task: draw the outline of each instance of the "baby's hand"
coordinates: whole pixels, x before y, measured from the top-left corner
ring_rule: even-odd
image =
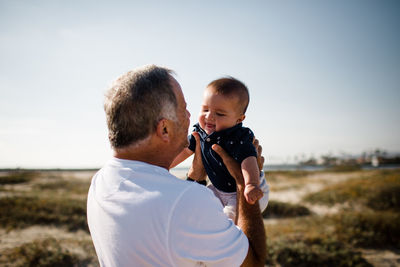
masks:
[[[259,185],[252,184],[248,184],[245,186],[244,195],[246,199],[249,204],[254,204],[255,202],[263,197],[263,193],[261,189],[257,186]]]

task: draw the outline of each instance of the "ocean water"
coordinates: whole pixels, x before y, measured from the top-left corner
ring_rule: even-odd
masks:
[[[323,170],[326,168],[322,166],[310,166],[290,165],[266,165],[264,166],[264,170],[265,172],[272,171],[297,171],[301,170],[308,171],[314,171]],[[188,171],[189,167],[176,167],[172,169],[171,168],[170,173],[178,177],[179,178],[185,178]]]
[[[287,164],[283,164],[281,165],[266,165],[264,166],[264,170],[265,172],[272,171],[320,171],[325,170],[328,168],[324,166],[308,166],[292,164],[292,165]],[[172,169],[171,168],[170,173],[171,173],[179,178],[185,178],[188,171],[189,167],[176,167]],[[368,165],[362,167],[363,170],[382,169],[400,169],[400,165],[396,164],[392,165],[383,165],[376,167],[375,167]]]

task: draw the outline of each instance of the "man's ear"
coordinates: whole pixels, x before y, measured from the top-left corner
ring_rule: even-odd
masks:
[[[237,124],[242,122],[245,118],[246,117],[245,114],[244,114],[240,115],[240,116],[237,121]]]
[[[166,119],[162,119],[158,122],[156,130],[157,137],[158,135],[164,142],[169,141],[170,135],[169,137],[170,124],[168,120]]]

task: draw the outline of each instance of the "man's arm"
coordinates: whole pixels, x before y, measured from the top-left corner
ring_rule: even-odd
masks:
[[[262,155],[262,147],[259,143],[258,139],[254,138],[253,143],[254,146],[257,152],[257,164],[260,171],[263,171],[264,163],[265,159]]]
[[[235,161],[220,147],[216,146],[214,149],[221,157],[232,176],[237,180],[238,211],[236,224],[240,227],[247,237],[249,241],[249,248],[248,253],[242,265],[243,266],[264,266],[266,257],[266,239],[265,230],[258,202],[253,205],[247,203],[244,196],[244,181],[239,164]],[[201,179],[201,177],[205,176],[205,171],[202,162],[200,149],[198,145],[197,145],[192,165],[188,173],[189,176],[195,179]],[[262,148],[255,138],[254,145],[257,151],[257,163],[260,170],[262,170],[264,162],[264,157],[261,156]],[[199,141],[199,137],[194,134],[197,144]]]
[[[238,208],[236,223],[246,235],[249,241],[249,248],[248,253],[242,265],[243,266],[264,266],[266,258],[266,239],[265,230],[258,202],[252,205],[247,202],[244,196],[244,192],[245,186],[243,176],[239,164],[231,157],[218,145],[213,145],[213,150],[219,154],[230,173],[235,178],[237,185],[237,210]],[[259,165],[263,161],[262,157],[258,154],[258,161]],[[256,146],[258,152],[261,153],[261,147]]]
[[[192,152],[189,148],[185,148],[179,153],[171,164],[170,169],[173,168],[178,165],[189,157],[193,154],[193,150]]]

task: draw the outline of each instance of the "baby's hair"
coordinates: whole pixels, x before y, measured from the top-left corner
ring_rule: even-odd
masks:
[[[230,76],[222,78],[218,79],[217,79],[209,83],[207,87],[213,88],[217,94],[218,93],[227,96],[237,96],[239,99],[239,103],[242,105],[243,109],[243,113],[244,115],[246,111],[249,103],[249,93],[248,89],[245,84],[238,80]]]

